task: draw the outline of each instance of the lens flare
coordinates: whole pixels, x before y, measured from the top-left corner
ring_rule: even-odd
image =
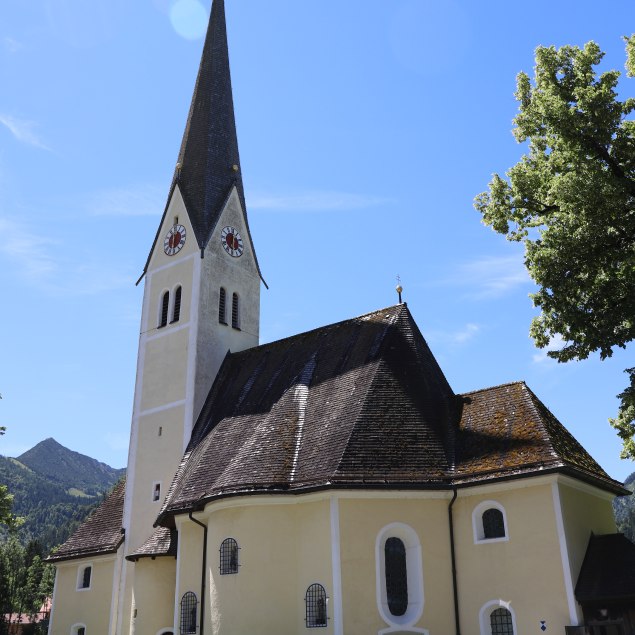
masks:
[[[207,28],[208,18],[207,12],[205,8],[199,0],[177,0],[170,9],[170,19],[175,30],[181,37],[190,40],[198,39],[204,36]]]

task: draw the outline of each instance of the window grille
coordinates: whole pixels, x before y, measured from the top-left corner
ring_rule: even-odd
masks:
[[[219,297],[219,323],[223,324],[227,324],[226,317],[226,293],[225,289],[221,286]]]
[[[485,539],[501,538],[505,537],[505,530],[503,513],[498,509],[494,508],[490,508],[483,513],[482,517],[484,536]]]
[[[401,539],[395,537],[391,537],[386,540],[384,549],[385,559],[386,592],[388,607],[392,615],[397,616],[401,616],[406,613],[408,606],[408,592],[407,575],[406,552],[405,545]]]
[[[198,604],[196,595],[192,592],[186,592],[181,599],[180,624],[180,631],[181,635],[196,633],[197,623],[197,606]]]
[[[86,589],[90,588],[92,568],[91,566],[88,566],[84,568],[82,575],[82,581],[81,588]]]
[[[178,322],[180,319],[181,306],[182,286],[178,286],[175,292],[175,296],[173,312],[172,322]]]
[[[163,296],[162,301],[161,311],[159,323],[158,328],[166,327],[167,323],[169,304],[169,293],[170,292],[166,291]]]
[[[498,608],[491,613],[490,616],[491,631],[492,635],[514,635],[511,612],[504,608]]]
[[[239,319],[239,298],[238,294],[234,293],[232,299],[232,327],[238,330],[240,326]]]
[[[220,574],[223,575],[234,574],[238,573],[239,562],[238,561],[238,552],[239,548],[237,542],[232,538],[227,538],[222,542],[219,550],[220,556]]]
[[[306,617],[305,619],[307,628],[327,627],[327,598],[325,588],[321,585],[316,583],[309,586],[306,592],[305,598],[306,610]]]

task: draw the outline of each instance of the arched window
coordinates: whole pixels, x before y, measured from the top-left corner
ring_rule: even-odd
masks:
[[[505,536],[505,530],[503,514],[500,509],[494,508],[489,508],[483,512],[482,518],[484,538],[486,539],[501,538]]]
[[[238,552],[239,548],[237,542],[232,538],[227,538],[222,542],[219,550],[220,558],[220,575],[234,574],[238,573],[239,562],[238,559]]]
[[[186,592],[181,599],[180,616],[180,634],[183,635],[196,633],[197,623],[197,606],[198,604],[196,595],[192,592]]]
[[[169,291],[167,291],[163,294],[160,312],[158,328],[165,327],[167,325],[169,305]]]
[[[72,626],[71,630],[71,634],[74,635],[86,635],[86,626],[82,624],[76,624]]]
[[[306,615],[305,620],[307,628],[327,627],[327,598],[325,588],[320,584],[315,583],[309,586],[305,595]]]
[[[487,542],[504,541],[509,539],[507,528],[507,521],[504,507],[499,503],[492,500],[480,502],[474,509],[472,516],[474,539],[475,543]]]
[[[479,611],[480,635],[515,635],[517,631],[515,617],[511,602],[499,599],[488,602]]]
[[[232,326],[235,330],[240,328],[239,299],[239,295],[233,292],[232,301]]]
[[[223,324],[227,324],[226,317],[226,292],[225,288],[221,287],[219,295],[219,323]]]
[[[407,574],[406,551],[405,545],[401,539],[396,537],[391,537],[386,540],[384,548],[385,564],[386,592],[388,607],[391,614],[395,616],[401,616],[405,614],[408,607],[408,595]]]
[[[172,314],[172,318],[171,323],[178,322],[180,318],[181,306],[182,286],[177,286],[175,293],[174,305]]]
[[[78,572],[77,585],[77,590],[87,590],[91,588],[92,569],[92,565],[88,564],[80,567]]]
[[[505,608],[498,608],[491,612],[490,617],[491,635],[514,635],[512,616],[511,612]]]
[[[383,620],[391,627],[393,632],[405,627],[411,628],[422,616],[424,605],[424,589],[421,545],[416,531],[411,527],[402,523],[391,523],[383,528],[379,533],[376,540],[376,593],[378,610]]]

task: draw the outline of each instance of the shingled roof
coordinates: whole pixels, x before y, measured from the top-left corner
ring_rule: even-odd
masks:
[[[244,214],[246,229],[252,243],[247,217],[237,137],[229,60],[224,0],[214,0],[203,51],[187,122],[168,200],[168,205],[177,184],[182,195],[199,247],[202,251],[207,245],[233,188],[236,187]],[[150,258],[158,239],[157,234],[144,269],[145,274]],[[254,252],[257,268],[262,280],[262,275]],[[167,214],[167,204],[163,217]]]
[[[122,531],[123,508],[125,491],[125,479],[122,479],[92,515],[74,532],[72,536],[46,559],[50,562],[55,562],[115,553],[125,538]]]
[[[621,484],[611,478],[523,382],[516,382],[461,395],[462,411],[457,438],[456,468],[452,476],[455,484],[522,475],[529,473],[556,470],[582,478],[619,494],[627,493]]]
[[[189,447],[169,491],[158,522],[169,525],[172,515],[200,507],[216,497],[254,493],[296,493],[324,487],[446,488],[549,471],[567,472],[616,493],[625,492],[619,483],[613,481],[522,382],[455,396],[415,323],[405,303],[227,356],[195,426]]]
[[[178,537],[177,529],[171,528],[158,527],[145,543],[134,552],[126,557],[127,560],[134,561],[144,558],[149,558],[164,557],[168,556],[173,557],[177,557]]]
[[[623,601],[628,601],[632,603],[635,598],[635,545],[622,534],[607,534],[609,535],[591,536],[579,576],[575,591],[576,599],[582,603],[590,602]]]

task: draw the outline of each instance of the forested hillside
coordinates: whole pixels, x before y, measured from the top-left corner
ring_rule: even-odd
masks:
[[[69,450],[52,439],[47,439],[16,459],[0,457],[0,483],[6,484],[14,496],[13,512],[24,519],[24,524],[17,530],[17,537],[24,546],[31,541],[38,541],[44,553],[65,541],[93,508],[101,502],[103,496],[126,472],[112,468],[91,458]],[[5,529],[0,538],[7,538]]]
[[[635,542],[635,495],[631,494],[630,496],[619,497],[614,499],[613,505],[618,531],[623,533],[633,542]],[[632,491],[635,490],[635,471],[625,481],[625,486]]]

